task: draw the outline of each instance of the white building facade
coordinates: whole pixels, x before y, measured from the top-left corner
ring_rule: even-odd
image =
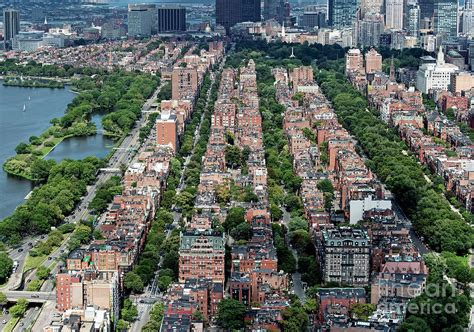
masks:
[[[438,54],[436,63],[426,63],[421,65],[417,73],[416,86],[419,91],[426,94],[433,90],[447,91],[449,89],[451,81],[451,75],[459,71],[459,67],[453,64],[445,63],[444,55],[440,46]]]

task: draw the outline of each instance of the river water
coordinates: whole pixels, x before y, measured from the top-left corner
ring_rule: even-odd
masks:
[[[63,115],[67,105],[71,102],[75,95],[67,89],[28,88],[3,86],[0,80],[0,166],[9,158],[15,155],[15,147],[22,141],[27,142],[30,136],[38,136],[50,126],[49,122],[52,118],[59,117]],[[67,139],[59,144],[46,158],[53,159],[59,161],[65,158],[81,159],[87,156],[93,156],[104,157],[108,152],[113,142],[101,135],[96,135],[89,137],[76,137]],[[8,175],[0,167],[0,220],[11,214],[17,206],[23,202],[25,197],[32,188],[30,181]],[[93,121],[100,126],[100,115],[94,115]],[[27,110],[22,112],[24,104]]]

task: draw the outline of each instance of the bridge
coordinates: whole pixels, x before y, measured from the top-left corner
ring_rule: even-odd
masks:
[[[55,300],[55,292],[41,292],[21,291],[4,291],[6,292],[2,292],[7,296],[8,301],[15,302],[19,299],[25,299],[29,301],[27,302],[38,303],[43,303],[47,301],[51,301]]]

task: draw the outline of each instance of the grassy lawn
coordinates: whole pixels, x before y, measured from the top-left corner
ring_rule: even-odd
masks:
[[[31,269],[35,269],[39,267],[47,258],[47,255],[33,257],[28,254],[26,258],[26,259],[23,271],[27,271]]]
[[[13,330],[20,319],[19,317],[17,318],[12,318],[8,321],[4,327],[3,332],[9,332],[13,331]]]
[[[42,156],[40,157],[43,157],[49,153],[54,147],[64,139],[68,137],[70,136],[67,136],[59,138],[55,137],[51,137],[49,138],[45,141],[52,142],[56,145],[52,146],[44,146],[44,142],[43,143],[43,144],[40,149]]]

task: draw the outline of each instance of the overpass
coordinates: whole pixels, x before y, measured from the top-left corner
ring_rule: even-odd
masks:
[[[47,301],[55,301],[56,297],[55,296],[55,292],[42,292],[20,291],[6,291],[2,293],[4,293],[9,301],[15,302],[19,299],[25,299],[29,301],[27,302],[38,303],[43,303]]]

